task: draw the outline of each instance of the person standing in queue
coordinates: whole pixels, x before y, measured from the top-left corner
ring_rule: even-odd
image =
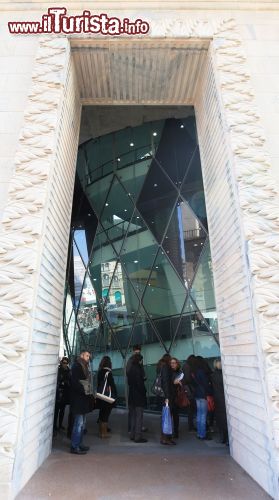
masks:
[[[69,366],[69,362],[68,358],[64,356],[61,360],[58,368],[56,396],[54,418],[54,432],[61,429],[64,430],[63,423],[64,416],[65,410],[66,405],[70,405],[70,390],[71,374]]]
[[[133,358],[135,354],[141,354],[141,345],[137,344],[136,343],[133,347],[133,352],[129,359],[128,360],[126,366],[126,374],[128,380],[128,374],[133,362]],[[132,411],[129,405],[128,406],[128,433],[132,432],[131,431],[131,419]],[[143,426],[142,428],[142,432],[146,432],[147,430],[147,428]],[[144,380],[146,380],[146,377],[144,372],[144,368],[143,367]]]
[[[182,372],[180,363],[177,358],[171,358],[170,363],[172,374],[172,383],[174,386],[173,391],[174,389],[175,396],[171,410],[173,422],[173,437],[178,440],[179,434],[179,413],[180,409],[177,404],[178,390],[182,385],[182,381],[184,377],[184,373]]]
[[[144,408],[147,404],[146,391],[144,380],[145,378],[143,366],[143,358],[141,354],[138,353],[133,355],[131,365],[127,375],[129,388],[129,392],[128,401],[129,407],[131,414],[131,424],[130,439],[136,443],[146,443],[148,440],[142,437],[142,430],[143,414]]]
[[[86,350],[80,352],[80,355],[73,365],[71,371],[71,391],[70,398],[71,402],[70,407],[73,417],[73,425],[71,437],[71,453],[81,455],[86,454],[90,447],[83,445],[83,438],[86,414],[92,411],[94,398],[93,397],[93,386],[91,373],[89,368],[90,352]]]
[[[111,397],[116,399],[117,395],[117,391],[116,387],[112,373],[112,364],[110,356],[104,356],[101,361],[99,367],[97,377],[97,392],[102,392],[105,382],[110,389]],[[115,403],[111,403],[100,399],[97,400],[97,405],[99,409],[99,416],[98,420],[99,426],[99,436],[102,438],[109,438],[108,429],[108,422],[112,409],[115,405]]]
[[[194,394],[196,402],[197,410],[197,438],[203,440],[211,440],[211,437],[207,434],[206,429],[208,406],[207,397],[212,395],[212,388],[211,383],[207,369],[204,362],[203,358],[199,357],[196,357],[193,362],[192,366],[193,370],[191,374],[194,390]]]
[[[223,381],[222,366],[220,358],[214,361],[214,371],[211,375],[211,379],[213,390],[213,394],[215,405],[215,413],[216,423],[220,433],[220,439],[222,444],[229,445],[228,436],[228,431],[226,411],[225,398]]]
[[[188,415],[188,431],[193,434],[197,430],[194,424],[194,419],[196,415],[197,411],[196,405],[196,401],[194,397],[194,391],[192,375],[191,375],[194,370],[194,365],[196,356],[194,354],[190,354],[184,363],[182,368],[184,375],[183,383],[188,387],[189,398],[190,404],[187,411]]]
[[[171,413],[173,408],[175,400],[176,391],[173,383],[172,376],[172,370],[170,364],[171,358],[170,354],[164,354],[162,358],[159,361],[157,365],[157,375],[161,375],[161,386],[164,394],[164,398],[160,398],[162,406],[168,403]],[[161,432],[161,436],[160,443],[164,445],[176,445],[176,442],[173,440],[172,435],[166,435]]]

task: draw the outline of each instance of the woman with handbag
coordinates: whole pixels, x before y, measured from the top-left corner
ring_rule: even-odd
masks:
[[[192,367],[192,371],[191,375],[193,383],[194,391],[194,396],[196,401],[197,411],[197,438],[203,440],[211,440],[211,436],[207,435],[206,428],[206,424],[208,409],[208,400],[212,402],[212,388],[209,376],[203,360],[201,357],[197,357],[193,360]]]
[[[110,357],[104,356],[101,361],[99,367],[97,377],[97,395],[96,393],[97,408],[99,408],[99,416],[98,420],[99,424],[99,434],[101,438],[105,438],[109,437],[108,430],[108,420],[111,413],[112,409],[115,404],[115,400],[117,396],[117,392],[114,380],[112,373],[112,365]]]
[[[169,428],[167,432],[164,432],[165,427],[164,425],[165,415],[172,412],[172,409],[174,405],[175,397],[175,387],[172,380],[172,370],[170,365],[171,357],[169,354],[165,354],[159,361],[157,365],[157,377],[160,376],[161,387],[163,396],[158,397],[162,406],[162,420],[161,425],[162,427],[160,443],[164,445],[174,445],[176,444],[172,437],[173,430],[168,425]]]

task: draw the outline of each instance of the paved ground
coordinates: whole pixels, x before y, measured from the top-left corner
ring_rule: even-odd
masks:
[[[271,498],[230,458],[229,448],[214,441],[201,442],[186,431],[186,422],[182,418],[181,427],[182,431],[177,446],[165,447],[158,443],[159,416],[149,415],[144,418],[149,430],[146,436],[150,441],[146,444],[135,444],[129,440],[126,432],[127,420],[125,412],[115,410],[111,419],[112,435],[108,440],[100,440],[97,436],[96,413],[91,414],[88,419],[88,432],[85,443],[91,445],[90,452],[84,456],[77,456],[69,453],[69,442],[64,433],[54,439],[53,453],[36,473],[18,496],[16,500],[43,500],[52,498],[54,500],[73,500],[86,498],[90,500],[183,500],[254,500]]]

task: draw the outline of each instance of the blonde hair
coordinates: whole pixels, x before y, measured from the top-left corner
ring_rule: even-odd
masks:
[[[215,359],[213,365],[215,370],[216,368],[218,369],[222,369],[222,366],[221,359]]]

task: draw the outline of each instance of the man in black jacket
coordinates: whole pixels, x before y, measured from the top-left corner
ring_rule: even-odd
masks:
[[[78,454],[84,454],[89,450],[89,446],[84,446],[82,442],[85,420],[85,415],[93,410],[93,390],[92,377],[89,368],[90,353],[87,351],[82,351],[78,359],[73,365],[71,372],[71,409],[74,419],[71,440],[71,453]]]
[[[136,343],[133,347],[133,353],[128,360],[126,366],[126,375],[128,380],[128,375],[130,370],[133,363],[134,355],[139,354],[141,355],[141,345],[137,344]],[[128,430],[129,434],[131,430],[131,420],[132,410],[129,404],[128,405]],[[143,427],[143,431],[146,431],[146,428]]]
[[[129,396],[128,401],[131,414],[131,432],[130,439],[138,443],[145,443],[148,441],[142,437],[142,431],[143,411],[145,406],[147,402],[146,395],[146,390],[144,382],[145,375],[142,363],[144,358],[139,354],[134,354],[131,363],[130,367],[127,374],[129,389]]]

